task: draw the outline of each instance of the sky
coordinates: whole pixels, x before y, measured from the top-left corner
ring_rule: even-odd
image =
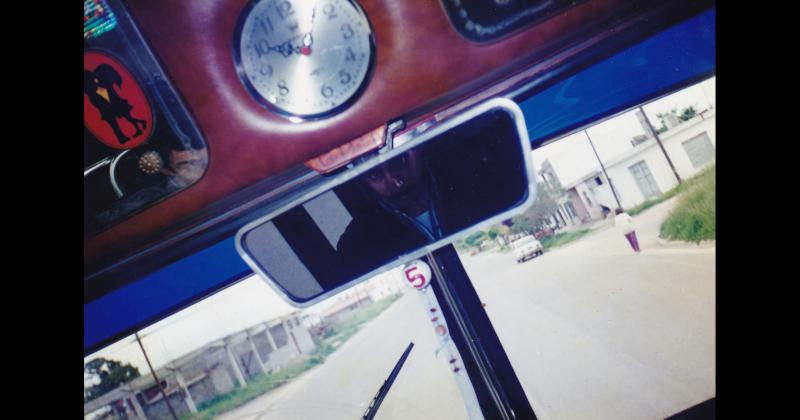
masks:
[[[151,362],[156,369],[170,361],[214,340],[254,325],[299,310],[287,304],[259,275],[253,275],[176,314],[146,328],[139,333]],[[533,151],[534,168],[538,170],[545,159],[551,159],[562,182],[566,182],[566,178],[583,176],[592,168],[600,167],[584,132],[580,131]],[[586,129],[604,163],[631,148],[630,138],[645,132],[632,110]],[[652,124],[657,128],[661,125],[656,114],[693,106],[699,111],[715,105],[715,76],[705,81],[652,102],[643,107]],[[97,357],[109,358],[135,365],[143,375],[149,373],[145,359],[133,335],[84,358],[85,363]],[[305,313],[319,312],[334,303],[336,299],[330,299],[306,309]],[[396,268],[377,277],[400,276]]]

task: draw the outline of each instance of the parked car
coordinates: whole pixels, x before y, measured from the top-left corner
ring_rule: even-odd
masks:
[[[517,262],[520,263],[526,260],[530,257],[534,257],[543,254],[543,248],[540,242],[533,236],[527,236],[513,242],[511,245],[514,250]]]

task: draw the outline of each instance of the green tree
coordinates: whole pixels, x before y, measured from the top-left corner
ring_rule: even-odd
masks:
[[[662,133],[668,130],[668,128],[666,124],[666,117],[670,114],[676,115],[677,117],[677,110],[673,108],[669,112],[656,114],[660,121],[661,125],[657,130],[658,134]]]
[[[665,119],[667,115],[671,114],[676,116],[680,121],[687,121],[697,115],[697,110],[692,106],[683,109],[679,112],[674,108],[666,113],[661,113],[657,114],[657,116],[661,122],[661,126],[656,130],[659,134],[664,132],[668,129],[666,125]]]
[[[687,121],[697,115],[697,112],[692,105],[688,107],[683,109],[679,115],[679,119],[683,121]]]
[[[548,183],[538,183],[537,192],[537,197],[532,206],[521,215],[514,218],[511,228],[511,233],[532,233],[543,228],[550,220],[558,210],[558,200],[566,193],[560,185],[552,185]]]
[[[122,384],[140,376],[140,373],[137,368],[129,364],[103,358],[97,358],[87,363],[84,367],[84,376],[100,381],[90,387],[84,389],[85,402],[90,401],[104,394],[117,388]]]
[[[499,228],[498,226],[493,226],[487,231],[487,235],[490,240],[495,240],[499,234],[500,233]]]
[[[481,242],[486,238],[486,233],[482,231],[478,231],[470,235],[466,238],[465,237],[465,242],[468,246],[473,247],[479,247]]]

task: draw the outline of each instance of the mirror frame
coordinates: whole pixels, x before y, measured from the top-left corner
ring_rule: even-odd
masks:
[[[532,205],[536,198],[535,172],[531,155],[532,151],[523,114],[518,105],[510,99],[499,97],[488,100],[440,122],[418,134],[413,130],[400,136],[394,141],[395,147],[387,152],[373,156],[367,160],[325,181],[300,195],[290,202],[245,225],[237,232],[235,240],[236,249],[240,256],[254,272],[260,276],[275,292],[291,305],[300,308],[306,308],[352,287],[379,274],[430,253],[469,233],[511,218],[522,213]],[[297,301],[291,298],[289,293],[276,281],[268,275],[254,259],[248,254],[244,244],[244,237],[251,231],[294,208],[303,204],[353,179],[375,167],[456,127],[488,112],[500,109],[507,113],[512,119],[516,126],[520,147],[524,158],[525,172],[528,178],[528,186],[527,197],[521,204],[474,225],[451,234],[435,242],[406,254],[400,255],[384,264],[331,290],[304,301]],[[404,138],[407,134],[411,138]]]

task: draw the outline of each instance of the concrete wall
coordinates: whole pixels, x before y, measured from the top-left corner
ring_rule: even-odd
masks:
[[[300,349],[301,353],[306,354],[310,354],[316,349],[312,338],[309,332],[297,318],[293,318],[291,321],[285,324],[289,327],[290,335],[293,335]]]
[[[258,363],[258,359],[253,354],[252,349],[249,342],[245,339],[244,341],[232,344],[233,348],[232,349],[234,356],[239,367],[246,380],[248,380],[257,376],[262,373],[261,368]]]
[[[213,388],[218,395],[232,391],[236,386],[235,380],[231,373],[225,368],[225,365],[220,365],[209,373],[209,377],[203,380],[210,380]],[[201,403],[196,400],[197,405]]]
[[[195,378],[217,368],[222,365],[228,364],[227,356],[223,348],[219,347],[215,347],[213,348],[209,348],[199,355],[187,361],[180,366],[180,372],[186,381],[190,381]]]
[[[284,319],[280,323],[270,325],[269,328],[251,333],[251,338],[267,372],[273,372],[294,361],[302,354],[310,354],[316,349],[311,335],[296,316],[291,316]],[[243,335],[234,339],[231,348],[238,365],[247,380],[261,374],[259,364],[245,335]],[[229,367],[228,372],[233,375],[233,371]],[[226,356],[225,363],[229,364]]]
[[[152,404],[143,404],[143,409],[148,420],[172,420],[172,417],[166,403],[162,398]],[[169,396],[170,404],[176,415],[179,417],[190,414],[190,411],[186,403],[178,393],[174,393]]]
[[[590,215],[586,208],[584,201],[578,194],[574,187],[573,189],[568,190],[567,193],[571,202],[572,202],[578,216],[579,222],[590,219]]]
[[[261,331],[252,335],[251,338],[253,341],[262,360],[265,364],[269,360],[270,356],[274,349],[270,343],[268,337],[266,331]]]
[[[603,217],[602,209],[601,205],[605,206],[612,212],[617,206],[614,196],[608,181],[602,173],[596,175],[600,180],[602,184],[598,186],[594,176],[585,182],[588,189],[592,192],[593,200],[600,214],[599,217]]]
[[[205,378],[188,386],[188,389],[195,404],[199,407],[203,402],[213,398],[217,395],[228,392],[234,388],[226,389],[217,389],[217,384],[211,376],[206,376]],[[221,368],[219,371],[222,372]]]
[[[591,219],[598,219],[603,217],[601,208],[598,202],[597,197],[595,197],[593,191],[589,189],[586,183],[581,183],[576,185],[574,189],[580,198],[583,204],[586,211]],[[587,195],[591,202],[591,204],[585,200]]]

